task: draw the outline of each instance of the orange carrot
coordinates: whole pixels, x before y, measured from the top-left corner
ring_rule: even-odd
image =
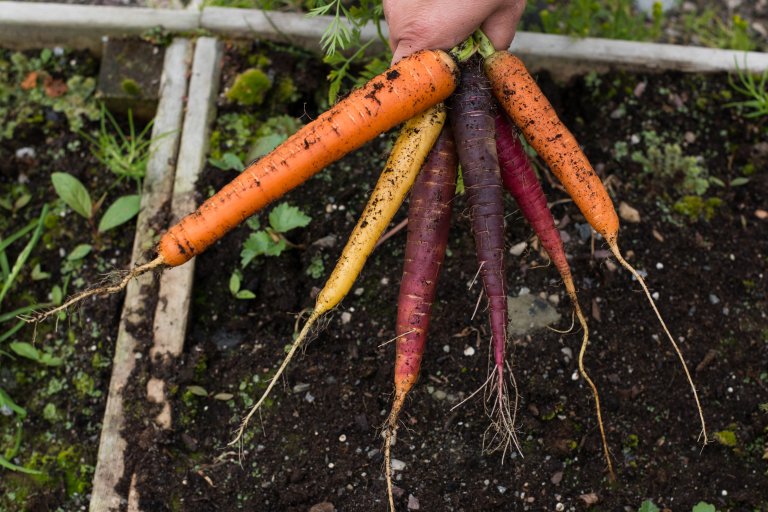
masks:
[[[520,60],[506,51],[486,51],[485,69],[496,97],[530,144],[544,160],[563,185],[590,225],[603,236],[617,260],[637,279],[644,291],[662,327],[680,360],[693,393],[700,419],[704,444],[708,441],[705,422],[697,391],[681,351],[666,325],[642,277],[623,257],[618,247],[619,220],[608,193],[571,132],[563,125],[552,106]]]
[[[296,133],[268,155],[254,163],[191,214],[184,218],[167,232],[160,241],[158,251],[165,264],[172,266],[180,265],[200,253],[234,227],[260,209],[305,181],[328,165],[380,134],[443,100],[451,94],[457,84],[457,66],[447,53],[438,51],[422,51],[400,61],[387,71],[373,79]]]
[[[305,126],[270,153],[252,164],[230,183],[167,231],[159,242],[155,259],[126,273],[114,285],[88,289],[68,299],[62,305],[25,319],[30,322],[39,322],[89,297],[120,292],[135,277],[156,268],[181,265],[203,251],[229,231],[257,211],[302,183],[327,166],[375,137],[446,99],[454,90],[458,81],[458,66],[449,54],[440,50],[423,50],[403,59]]]

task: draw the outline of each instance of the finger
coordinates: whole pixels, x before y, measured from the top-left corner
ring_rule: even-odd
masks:
[[[516,33],[516,28],[525,8],[525,0],[520,0],[513,2],[507,2],[485,20],[481,26],[481,29],[490,40],[497,50],[504,50],[508,49]]]

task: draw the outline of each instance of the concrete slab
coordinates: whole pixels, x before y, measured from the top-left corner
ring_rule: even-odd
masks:
[[[157,109],[165,49],[139,39],[119,39],[107,38],[104,43],[96,95],[102,99],[111,112],[126,113],[130,110],[135,118],[149,121],[153,117]]]

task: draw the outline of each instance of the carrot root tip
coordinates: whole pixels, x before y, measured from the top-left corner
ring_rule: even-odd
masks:
[[[29,315],[19,315],[19,319],[29,323],[36,324],[77,304],[90,297],[97,296],[103,296],[118,293],[127,287],[130,281],[150,271],[160,268],[166,264],[162,256],[158,256],[157,258],[143,265],[138,266],[129,271],[115,271],[108,274],[103,281],[110,283],[102,286],[87,289],[70,297],[62,304],[53,308],[42,311]]]

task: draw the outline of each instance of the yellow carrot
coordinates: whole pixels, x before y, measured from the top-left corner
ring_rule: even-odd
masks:
[[[390,156],[365,208],[326,284],[317,297],[314,309],[262,396],[244,419],[237,435],[231,444],[239,441],[250,419],[265,400],[294,355],[307,339],[312,327],[318,319],[338,305],[351,288],[376,244],[405,198],[445,123],[446,113],[443,105],[439,104],[416,116],[405,124],[394,146]]]

